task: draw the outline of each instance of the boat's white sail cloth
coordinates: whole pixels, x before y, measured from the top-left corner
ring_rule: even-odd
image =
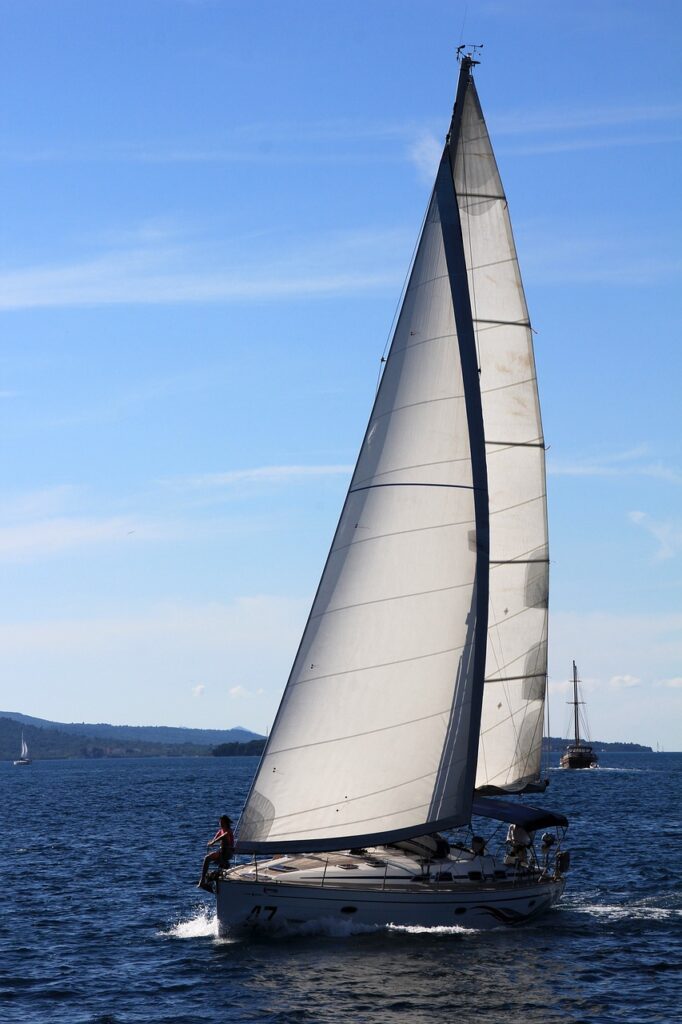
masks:
[[[469,432],[453,306],[436,190],[432,198],[383,377],[333,544],[273,729],[239,826],[238,843],[244,849],[329,848],[330,842],[351,846],[469,820],[481,682],[473,679],[472,656],[475,628],[476,539]],[[446,157],[440,171],[451,177]]]
[[[22,733],[21,748],[20,758],[25,759],[28,757],[28,747],[24,739]]]
[[[544,448],[531,331],[506,200],[473,81],[468,82],[454,173],[469,279],[469,290],[478,349],[489,490],[490,555],[488,632],[486,668],[476,785],[516,788],[539,777],[547,664],[548,543]]]

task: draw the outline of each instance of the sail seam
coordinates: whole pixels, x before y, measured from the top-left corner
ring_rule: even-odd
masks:
[[[378,796],[382,794],[423,780],[437,774],[432,772],[392,787],[387,787],[354,799],[358,800]],[[428,820],[415,826],[411,826],[405,830],[408,834],[418,835],[433,831],[434,827]],[[407,814],[422,808],[429,808],[429,803],[421,802],[416,805],[402,808],[397,812],[392,812],[390,817]],[[364,818],[354,819],[343,824],[345,830],[367,821],[376,821],[378,815],[374,814]],[[346,805],[347,801],[335,801],[328,804],[313,808],[312,811],[319,811],[342,804]],[[267,841],[267,846],[277,848],[278,838],[270,832]],[[298,814],[307,812],[295,812],[285,817],[273,819],[273,823],[283,821]],[[285,834],[308,833],[309,828],[299,830],[291,829]],[[327,838],[332,841],[338,838],[332,835]],[[247,841],[248,846],[256,845]],[[337,837],[341,840],[347,837]],[[374,845],[367,842],[365,845]],[[343,845],[338,848],[343,850]],[[389,817],[388,814],[382,817]],[[329,829],[330,825],[325,827]]]
[[[500,509],[490,510],[490,515],[498,515],[524,506],[543,499],[547,496],[544,492],[542,494],[535,496],[511,506],[506,506]]]
[[[281,748],[270,752],[269,757],[298,750],[311,748],[356,739],[362,737],[403,728],[417,722],[423,722],[449,714],[451,709],[449,707],[418,718],[412,718],[403,722],[364,731],[331,738],[310,743],[299,744],[294,746]],[[460,706],[464,706],[468,702],[464,701]],[[351,799],[361,799],[361,797],[355,797]]]
[[[485,677],[485,684],[502,682],[517,681],[533,678],[542,678],[548,674],[545,672],[538,672],[521,675],[500,677]]]
[[[437,398],[432,398],[393,407],[385,412],[378,415],[373,418],[372,423],[375,423],[396,412],[420,406],[426,406],[437,403],[448,401],[461,400],[464,396],[462,393],[442,396]]]
[[[466,643],[460,646],[437,651],[429,652],[406,658],[397,659],[387,662],[363,666],[302,678],[291,684],[292,689],[296,686],[340,676],[390,667],[399,664],[406,664],[461,651],[471,644]]]
[[[503,265],[507,263],[511,263],[518,262],[517,257],[513,256],[498,260],[492,261],[486,263],[474,265],[473,262],[468,268],[469,272],[475,272],[490,267]],[[477,318],[473,317],[474,322],[479,322]]]
[[[507,390],[512,388],[519,387],[534,383],[537,379],[534,377],[522,379],[497,386],[481,388],[482,395],[494,394],[503,390]]]
[[[376,534],[371,537],[363,537],[353,540],[346,544],[336,546],[331,550],[335,553],[353,546],[391,537],[404,535],[432,530],[449,528],[459,526],[469,526],[473,524],[474,519],[466,519],[466,520],[435,524],[427,526],[417,527],[407,530],[399,530],[386,533]]]
[[[433,277],[415,282],[414,284],[410,283],[406,291],[406,296],[410,291],[414,291],[436,281],[446,279],[449,275],[447,274],[434,275]]]
[[[393,487],[425,487],[436,488],[457,489],[478,490],[472,485],[423,482],[387,482],[385,483],[369,484],[349,489],[349,493],[354,493],[371,489]],[[480,491],[484,488],[478,488]]]
[[[491,559],[490,564],[493,566],[522,566],[538,564],[539,565],[550,565],[550,559],[533,559],[513,558],[511,559]]]
[[[443,335],[424,338],[399,347],[395,347],[392,349],[392,353],[396,353],[406,351],[431,342],[456,338],[456,332],[451,332]]]
[[[397,601],[439,593],[443,593],[471,587],[471,581],[468,580],[462,583],[447,587],[435,588],[429,590],[413,592],[405,594],[398,594],[362,602],[352,603],[347,605],[327,608],[322,612],[310,615],[310,619],[320,619],[326,615],[361,607],[365,607],[387,603],[393,601]]]
[[[535,442],[511,441],[487,440],[485,445],[498,446],[505,450],[515,447],[526,447],[545,448],[544,440]],[[490,453],[494,455],[498,453]]]
[[[497,195],[481,193],[458,192],[457,195],[461,198],[486,199],[502,200],[506,201],[506,195]],[[479,138],[483,138],[485,136],[480,136]],[[462,140],[467,142],[470,140]]]
[[[476,322],[484,324],[502,326],[518,326],[528,329],[532,326],[529,321],[514,321],[490,319],[480,318],[476,318]]]
[[[468,458],[463,457],[458,459],[447,459],[424,463],[412,464],[408,466],[402,466],[395,469],[384,471],[380,473],[376,473],[369,477],[357,482],[357,486],[365,480],[373,480],[379,477],[390,475],[397,472],[405,472],[409,470],[422,469],[435,466],[453,465],[462,462],[469,462]]]

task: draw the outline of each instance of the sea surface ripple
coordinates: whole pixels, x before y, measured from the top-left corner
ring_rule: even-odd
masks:
[[[680,825],[682,754],[603,754],[601,768],[579,772],[552,771],[549,792],[533,801],[569,815],[572,868],[560,908],[528,927],[480,932],[457,927],[354,929],[347,922],[262,936],[218,938],[212,899],[194,888],[206,842],[213,833],[220,813],[238,814],[257,762],[255,758],[190,758],[35,762],[29,769],[0,764],[2,915],[0,922],[0,1019],[6,1024],[206,1024],[298,1024],[415,1022],[464,1019],[481,1024],[523,1020],[524,1024],[674,1024],[679,1020],[682,919]]]

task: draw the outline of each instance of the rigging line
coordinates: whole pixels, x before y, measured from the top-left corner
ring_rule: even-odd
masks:
[[[381,357],[375,392],[375,397],[378,393],[383,371],[387,361],[387,352],[397,329],[404,300],[414,268],[416,256],[420,245],[424,228],[433,199],[434,189],[431,193],[422,218],[420,227],[397,302],[389,330]]]

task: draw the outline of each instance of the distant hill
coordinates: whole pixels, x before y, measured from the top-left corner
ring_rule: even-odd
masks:
[[[260,735],[240,727],[229,729],[204,729],[180,727],[112,725],[105,723],[63,723],[34,717],[14,712],[0,711],[0,716],[28,725],[44,729],[56,729],[62,732],[94,737],[104,737],[113,739],[152,742],[168,744],[184,744],[189,743],[209,746],[229,742],[246,742],[256,739],[262,739]]]
[[[260,756],[263,752],[267,739],[263,739],[253,740],[247,743],[226,743],[218,745],[211,753],[215,756],[223,757],[238,756]]]
[[[610,742],[594,740],[589,740],[588,743],[596,752],[604,752],[608,751],[619,752],[652,752],[652,747],[630,742]],[[553,737],[549,737],[549,739],[545,738],[544,743],[549,743],[549,747],[552,752],[559,752],[563,753],[566,748],[572,741],[566,738]]]
[[[15,759],[18,755],[22,730],[29,746],[30,756],[37,759],[51,758],[210,755],[217,744],[225,743],[238,745],[262,742],[264,738],[246,729],[238,728],[226,730],[155,726],[117,726],[104,723],[59,723],[11,712],[0,712],[0,759]]]

